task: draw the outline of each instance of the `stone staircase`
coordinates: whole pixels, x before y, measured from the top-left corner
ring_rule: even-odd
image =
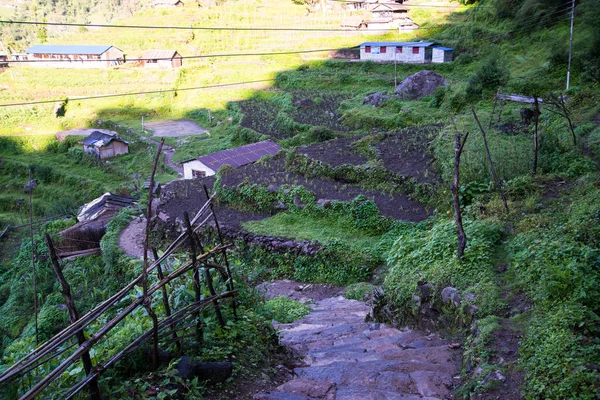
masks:
[[[345,299],[340,296],[319,301],[314,306],[312,312],[304,318],[291,324],[274,324],[280,333],[280,343],[291,349],[301,360],[293,371],[296,378],[267,393],[260,393],[253,397],[258,400],[310,400],[314,399],[337,400],[379,400],[452,399],[452,388],[458,381],[455,377],[460,371],[460,350],[453,349],[450,342],[433,334],[428,335],[412,330],[399,330],[384,324],[363,322],[370,309],[362,302]]]

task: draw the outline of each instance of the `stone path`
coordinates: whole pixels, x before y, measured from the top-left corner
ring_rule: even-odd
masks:
[[[270,392],[254,395],[255,400],[310,400],[314,399],[337,400],[377,400],[452,399],[452,386],[459,381],[456,377],[460,370],[460,349],[451,349],[450,342],[433,334],[428,335],[412,330],[399,330],[384,324],[363,322],[370,309],[362,302],[345,299],[341,296],[318,301],[309,316],[290,324],[275,324],[280,333],[280,343],[291,349],[303,361],[293,370],[295,378]]]

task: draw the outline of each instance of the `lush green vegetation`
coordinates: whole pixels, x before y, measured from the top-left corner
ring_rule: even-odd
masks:
[[[264,138],[269,129],[281,133],[280,143],[288,148],[334,138],[434,123],[445,125],[430,143],[436,158],[436,169],[444,183],[434,188],[389,175],[373,162],[375,134],[360,144],[360,152],[371,162],[368,172],[347,166],[337,170],[313,164],[301,155],[288,155],[286,168],[306,176],[349,179],[365,187],[408,192],[436,208],[435,216],[421,224],[395,223],[381,218],[374,204],[361,198],[347,204],[333,202],[330,208],[317,207],[314,194],[301,187],[283,187],[274,192],[248,181],[234,189],[216,186],[221,201],[233,207],[267,211],[275,201],[281,201],[289,210],[268,219],[244,224],[252,232],[321,242],[326,246],[313,256],[270,252],[238,243],[234,265],[238,281],[251,285],[263,279],[283,277],[305,281],[350,284],[345,295],[361,300],[374,289],[368,283],[375,269],[385,263],[389,268],[383,282],[385,299],[396,308],[396,321],[414,324],[420,315],[413,299],[420,285],[431,284],[436,297],[448,285],[471,297],[463,306],[478,306],[476,314],[466,319],[465,308],[440,307],[457,332],[473,319],[477,321],[475,333],[467,333],[466,359],[486,372],[514,367],[496,364],[491,346],[503,321],[523,334],[518,365],[526,376],[523,394],[528,398],[598,398],[597,366],[600,362],[600,277],[600,227],[598,158],[600,154],[599,99],[600,31],[595,26],[600,16],[600,2],[583,0],[578,4],[570,91],[566,92],[577,145],[573,141],[567,121],[545,104],[539,120],[540,147],[537,174],[533,176],[533,126],[520,126],[519,104],[495,105],[492,99],[497,91],[543,96],[564,88],[569,25],[559,19],[566,13],[564,3],[536,0],[486,0],[458,10],[443,20],[428,9],[411,10],[423,36],[455,48],[455,63],[426,66],[447,78],[448,85],[417,101],[390,100],[378,108],[362,104],[365,95],[378,91],[392,91],[394,82],[422,69],[419,65],[394,65],[311,59],[318,55],[219,57],[190,60],[178,71],[147,71],[128,66],[102,71],[69,71],[68,75],[22,66],[0,76],[3,103],[144,90],[171,89],[265,79],[274,80],[247,87],[218,88],[88,101],[70,99],[66,117],[54,118],[51,105],[0,109],[0,131],[4,135],[88,126],[95,118],[109,119],[133,129],[121,133],[132,143],[133,153],[105,164],[86,157],[70,139],[60,145],[51,136],[35,135],[0,138],[1,175],[0,226],[25,220],[27,207],[22,190],[30,169],[40,185],[34,190],[34,211],[38,217],[70,213],[80,204],[107,190],[135,194],[142,182],[131,177],[147,174],[153,154],[139,139],[141,115],[153,120],[188,117],[211,130],[210,138],[169,138],[180,160]],[[60,41],[109,42],[133,55],[148,47],[178,47],[184,55],[314,49],[353,45],[370,37],[338,36],[334,33],[228,32],[148,31],[146,35],[83,30],[76,35],[60,37]],[[318,12],[304,16],[304,7],[283,4],[255,7],[248,1],[229,1],[222,7],[175,10],[145,10],[123,23],[163,24],[167,14],[171,24],[199,26],[252,25],[258,20],[271,27],[297,26],[337,27],[340,18]],[[302,316],[306,309],[278,298],[263,306],[250,289],[244,293],[244,317],[235,325],[219,331],[213,318],[206,316],[206,341],[216,345],[200,356],[215,361],[249,353],[249,364],[259,365],[263,352],[272,350],[272,333],[265,320]],[[31,288],[16,283],[29,280],[29,244],[26,239],[16,257],[1,268],[0,311],[4,354],[4,365],[32,347]],[[129,216],[124,212],[113,222],[103,243],[104,256],[78,260],[67,270],[81,308],[89,308],[119,286],[140,265],[126,261],[114,241]],[[452,177],[455,133],[470,133],[461,162],[461,196],[468,242],[463,259],[456,260],[456,236],[448,187]],[[344,132],[294,120],[293,94],[300,92],[318,105],[328,95],[344,96],[337,110]],[[61,301],[46,263],[39,283],[45,296],[40,306],[40,333],[47,338],[67,321],[55,306]],[[475,109],[486,130],[491,156],[508,198],[508,213],[494,188],[479,129],[470,110]],[[137,377],[115,390],[115,394],[144,393],[146,384],[158,377],[174,382],[168,370],[149,379]],[[458,394],[466,397],[490,389],[465,368],[466,384]],[[245,100],[249,110],[265,115],[263,127],[241,127]],[[132,319],[122,329],[123,338],[134,337],[142,328]],[[528,308],[510,309],[515,296],[524,296]],[[43,231],[55,232],[67,223],[48,224]],[[403,40],[409,37],[391,34],[376,39]],[[48,32],[48,41],[59,41],[54,32]],[[125,366],[106,377],[114,380]],[[40,235],[36,237],[38,251],[43,248]],[[297,207],[294,200],[297,195],[305,206]],[[163,180],[171,178],[162,166]]]

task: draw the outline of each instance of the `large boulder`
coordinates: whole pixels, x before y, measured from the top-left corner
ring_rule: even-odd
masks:
[[[433,93],[437,87],[447,85],[446,80],[440,75],[432,71],[424,70],[409,76],[400,83],[396,88],[394,92],[395,96],[404,100],[416,100]]]

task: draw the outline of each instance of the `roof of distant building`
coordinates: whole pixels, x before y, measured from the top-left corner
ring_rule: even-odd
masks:
[[[250,144],[236,148],[229,149],[196,158],[196,159],[216,172],[222,165],[228,164],[236,168],[244,165],[258,161],[262,157],[266,155],[275,155],[281,150],[281,146],[270,140]]]
[[[171,59],[177,55],[179,53],[175,50],[147,50],[143,52],[142,58],[145,59]]]
[[[390,46],[411,47],[427,47],[431,46],[435,44],[435,42],[365,42],[359,45],[360,47],[369,46]]]
[[[111,141],[116,140],[127,144],[129,143],[121,139],[116,135],[102,132],[98,131],[94,131],[83,140],[83,145],[88,146],[102,147],[109,144]]]
[[[63,55],[76,54],[82,54],[101,55],[110,49],[113,45],[54,45],[38,44],[40,45],[35,45],[24,52],[28,54],[59,54]]]

